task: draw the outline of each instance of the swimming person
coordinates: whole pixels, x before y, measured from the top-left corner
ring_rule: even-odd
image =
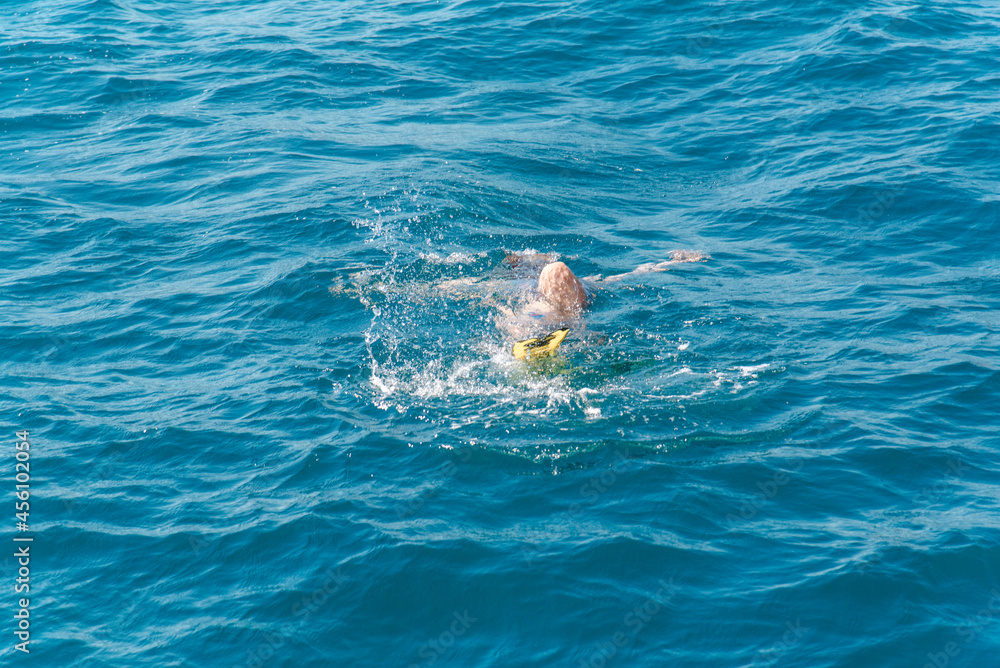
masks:
[[[584,333],[582,316],[591,303],[593,289],[605,284],[611,284],[648,273],[667,271],[672,264],[705,261],[710,257],[702,252],[676,250],[669,253],[669,260],[642,264],[629,272],[607,276],[597,275],[580,278],[554,253],[528,251],[506,252],[500,267],[483,276],[457,278],[428,283],[419,282],[399,284],[394,281],[372,281],[377,274],[369,269],[350,274],[350,286],[342,283],[328,288],[333,295],[348,291],[358,296],[366,306],[374,308],[366,295],[372,292],[401,296],[408,302],[424,303],[435,297],[459,300],[470,300],[496,309],[489,315],[498,328],[517,344],[522,344],[530,337],[541,337],[540,342],[544,343],[545,335],[564,330],[563,338],[571,327],[575,332],[574,338]],[[561,336],[550,340],[549,352],[554,351],[562,341]],[[531,351],[546,352],[542,349],[531,347]]]
[[[488,299],[502,315],[497,324],[515,338],[523,338],[576,324],[591,301],[590,295],[584,283],[564,262],[557,260],[555,254],[523,253],[508,253],[504,261],[514,269],[525,269],[532,273],[540,267],[537,283],[526,304],[517,310]],[[642,274],[665,271],[675,263],[705,261],[708,256],[700,252],[682,251],[671,251],[670,260],[644,264],[629,272],[605,277],[593,276],[585,278],[589,283],[612,283]]]

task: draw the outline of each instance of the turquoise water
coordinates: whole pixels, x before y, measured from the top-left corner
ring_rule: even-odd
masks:
[[[26,2],[0,9],[0,213],[6,261],[0,275],[6,538],[31,536],[30,655],[15,650],[15,558],[3,561],[4,666],[433,666],[994,667],[1000,646],[1000,473],[997,407],[1000,403],[999,8],[987,2],[658,3],[196,2]],[[504,254],[529,250],[556,254],[581,276],[618,274],[686,248],[711,258],[593,288],[593,305],[546,369],[515,364],[492,302],[446,282],[492,281],[502,301],[531,278],[506,266]],[[17,533],[14,515],[15,430],[30,431],[31,532]]]

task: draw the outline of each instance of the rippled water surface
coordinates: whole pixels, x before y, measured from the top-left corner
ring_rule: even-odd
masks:
[[[0,10],[0,216],[6,260],[0,274],[6,537],[31,536],[30,655],[15,651],[15,558],[3,563],[4,663],[49,666],[423,666],[994,667],[1000,649],[1000,314],[1000,73],[1000,8],[989,2],[406,2],[70,0],[15,3]],[[507,253],[553,253],[582,277],[617,275],[684,249],[709,257],[615,282],[591,281],[593,304],[549,364],[515,362],[500,307],[522,305],[533,277],[505,260]],[[31,432],[30,533],[16,532],[14,513],[15,430]]]

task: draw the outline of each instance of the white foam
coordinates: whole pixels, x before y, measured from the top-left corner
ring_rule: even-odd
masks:
[[[453,252],[444,257],[434,252],[425,253],[421,252],[418,257],[422,260],[439,264],[451,265],[471,263],[480,258],[486,257],[486,253],[469,253]]]

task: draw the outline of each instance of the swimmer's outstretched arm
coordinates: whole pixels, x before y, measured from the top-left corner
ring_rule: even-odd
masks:
[[[599,276],[587,277],[588,280],[606,282],[615,282],[643,274],[667,271],[671,265],[687,262],[697,262],[706,261],[710,256],[701,252],[691,251],[676,250],[670,252],[670,260],[653,263],[648,263],[640,265],[633,270],[625,273],[603,277]]]
[[[511,268],[531,268],[539,270],[546,265],[557,260],[558,256],[554,253],[539,253],[534,251],[520,252],[508,252],[505,253],[504,262],[508,264]]]

